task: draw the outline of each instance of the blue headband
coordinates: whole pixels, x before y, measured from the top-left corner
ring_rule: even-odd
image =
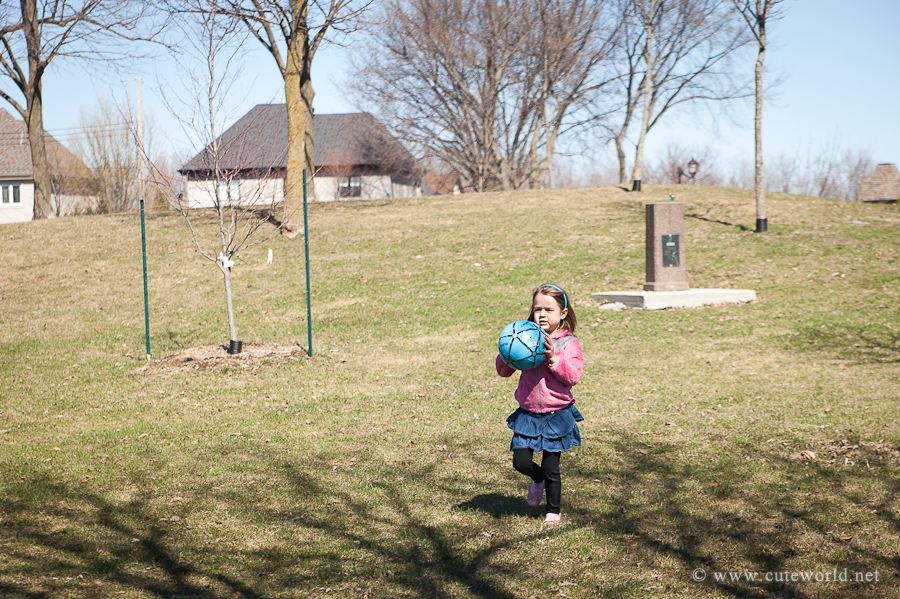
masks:
[[[564,301],[564,308],[562,309],[567,309],[567,300],[566,293],[559,287],[555,285],[551,284],[542,284],[538,286],[538,290],[545,287],[549,287],[554,289],[558,291],[563,295]]]

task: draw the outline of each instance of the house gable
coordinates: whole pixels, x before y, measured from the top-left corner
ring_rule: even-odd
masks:
[[[0,223],[32,221],[34,209],[34,181],[30,142],[25,122],[12,116],[5,110],[0,107]],[[70,182],[82,177],[88,170],[84,163],[50,135],[44,134],[45,146],[50,167],[54,198],[61,214],[77,211],[78,205],[73,204],[73,196],[64,195],[70,193]],[[3,203],[2,188],[7,188],[6,195],[9,201]],[[20,201],[13,201],[16,194]]]
[[[322,201],[351,198],[403,197],[420,194],[419,175],[412,155],[384,126],[368,113],[313,115],[316,172],[314,197]],[[217,139],[219,169],[229,178],[260,181],[284,178],[287,164],[287,113],[285,104],[257,105]],[[212,178],[212,166],[216,155],[211,144],[185,164],[180,171],[190,182]],[[358,192],[346,192],[356,185],[360,186]],[[196,201],[189,199],[189,205],[197,205]]]

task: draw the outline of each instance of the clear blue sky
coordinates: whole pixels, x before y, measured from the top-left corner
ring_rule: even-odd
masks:
[[[784,18],[770,25],[770,45],[766,59],[768,82],[780,77],[784,81],[768,94],[764,114],[764,148],[766,156],[801,151],[831,143],[847,150],[871,150],[875,162],[900,162],[900,0],[786,0]],[[690,147],[712,146],[719,155],[730,160],[753,160],[753,103],[749,99],[732,107],[733,118],[712,118],[704,111],[673,112],[647,139],[648,160],[674,140]],[[72,63],[53,65],[44,80],[45,127],[63,140],[78,125],[79,108],[92,106],[98,96],[135,94],[135,75],[99,74],[84,75]],[[270,56],[253,47],[247,55],[245,74],[230,103],[229,125],[257,103],[283,102],[283,83]],[[347,74],[347,53],[356,50],[352,48],[321,51],[314,64],[315,110],[320,114],[358,111],[343,89]],[[149,65],[143,72],[145,113],[154,118],[173,149],[185,153],[192,149],[191,141],[168,113],[160,98],[157,75]],[[170,81],[176,81],[170,64],[160,61],[155,70]],[[752,75],[754,54],[749,54],[744,67]]]

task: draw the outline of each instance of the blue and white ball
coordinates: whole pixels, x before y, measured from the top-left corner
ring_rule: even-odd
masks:
[[[508,324],[500,334],[498,345],[500,356],[507,365],[519,370],[530,370],[539,366],[545,358],[544,349],[545,334],[541,327],[530,321],[521,320]]]

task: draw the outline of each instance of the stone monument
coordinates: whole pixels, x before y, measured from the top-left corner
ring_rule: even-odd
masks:
[[[667,203],[648,203],[645,208],[645,254],[646,258],[644,291],[681,291],[689,289],[683,244],[684,240],[683,204],[671,201]]]
[[[710,304],[750,302],[756,300],[755,291],[740,289],[691,289],[687,280],[683,204],[674,202],[674,196],[670,196],[670,202],[647,204],[645,210],[645,281],[642,291],[601,292],[592,294],[593,299],[623,304],[628,307],[644,309],[661,309],[677,307],[695,307]]]

